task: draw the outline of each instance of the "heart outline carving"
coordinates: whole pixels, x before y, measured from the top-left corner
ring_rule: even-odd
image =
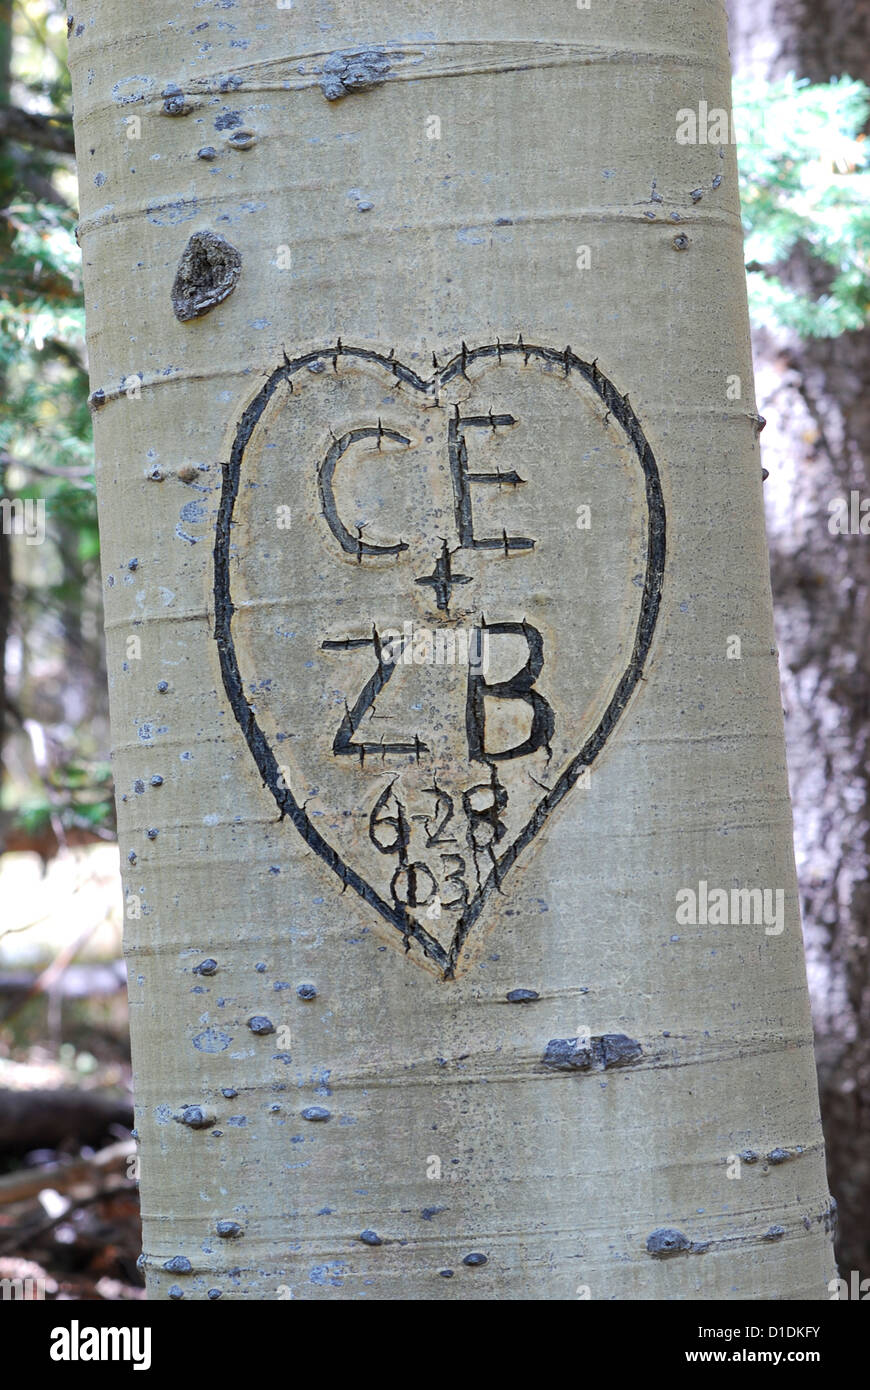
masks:
[[[415,940],[426,958],[438,967],[443,980],[453,979],[467,938],[493,891],[500,890],[506,875],[558,805],[597,758],[621,718],[640,679],[651,648],[660,607],[666,555],[666,514],[658,465],[630,402],[597,367],[597,359],[587,364],[567,347],[561,350],[525,344],[521,337],[516,344],[488,344],[470,349],[463,343],[461,350],[427,380],[395,358],[369,349],[337,345],[288,359],[272,373],[240,417],[228,461],[224,463],[214,551],[215,637],[225,692],[265,785],[279,807],[281,821],[288,817],[306,842],[341,881],[402,935],[407,953]],[[451,945],[447,949],[407,914],[403,905],[388,903],[317,830],[285,782],[275,755],[244,693],[232,631],[233,605],[230,588],[230,535],[247,445],[275,390],[297,373],[318,363],[336,370],[341,357],[380,365],[398,381],[429,398],[479,359],[504,358],[521,354],[525,366],[533,359],[563,367],[566,376],[573,372],[584,379],[606,408],[605,424],[611,417],[618,423],[635,452],[644,478],[647,510],[647,555],[642,597],[630,659],[598,724],[537,804],[522,830],[493,862],[493,868],[458,918]]]

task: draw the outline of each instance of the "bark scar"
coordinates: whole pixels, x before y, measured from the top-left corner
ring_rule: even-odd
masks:
[[[207,231],[192,234],[185,248],[171,289],[171,299],[176,317],[183,322],[204,315],[233,292],[240,276],[242,259],[239,251],[218,234]]]
[[[320,87],[327,100],[334,101],[352,92],[367,90],[385,82],[391,68],[384,48],[374,47],[357,50],[338,51],[323,60]]]

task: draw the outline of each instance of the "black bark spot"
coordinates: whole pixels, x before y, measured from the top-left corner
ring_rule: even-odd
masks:
[[[541,1063],[551,1070],[570,1071],[595,1069],[603,1070],[619,1066],[630,1065],[642,1057],[643,1051],[640,1043],[624,1034],[608,1034],[581,1040],[576,1038],[549,1040]]]
[[[233,293],[241,272],[241,256],[238,250],[219,235],[209,231],[193,233],[181,258],[171,292],[171,299],[176,317],[183,322],[203,315]]]
[[[173,1117],[177,1122],[194,1129],[201,1129],[208,1128],[214,1125],[215,1121],[214,1117],[210,1115],[197,1105],[187,1105],[182,1107],[181,1111]]]
[[[684,1233],[672,1228],[660,1228],[655,1231],[647,1238],[646,1247],[648,1253],[655,1258],[667,1258],[688,1251],[692,1249],[692,1243]]]

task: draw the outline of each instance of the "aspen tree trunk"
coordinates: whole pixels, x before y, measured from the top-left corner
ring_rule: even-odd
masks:
[[[749,349],[734,148],[711,115],[730,104],[724,7],[712,1],[440,5],[394,0],[352,7],[149,3],[131,27],[129,4],[90,0],[70,20],[73,75],[133,1036],[146,1262],[151,1297],[275,1299],[826,1299],[834,1268],[793,859]]]

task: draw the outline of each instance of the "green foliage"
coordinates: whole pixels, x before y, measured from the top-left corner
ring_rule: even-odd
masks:
[[[15,806],[15,824],[35,836],[49,828],[53,816],[59,819],[65,829],[79,828],[93,830],[112,827],[114,823],[114,808],[112,800],[112,769],[106,761],[96,760],[89,763],[81,760],[63,764],[49,774],[40,788],[18,797]]]
[[[774,85],[735,81],[734,93],[750,304],[753,320],[758,325],[789,328],[802,336],[833,337],[865,327],[870,309],[870,146],[861,131],[870,115],[870,88],[848,77],[813,85],[790,77]],[[798,247],[810,253],[811,283],[799,286],[783,273]]]
[[[7,669],[7,686],[17,715],[7,727],[1,805],[19,812],[21,824],[43,824],[52,813],[66,823],[102,825],[111,818],[110,782],[102,766],[92,767],[85,779],[64,775],[69,762],[94,760],[103,742],[105,697],[100,676],[99,643],[100,610],[99,549],[94,490],[80,256],[75,237],[75,168],[72,156],[6,138],[0,140],[0,485],[9,495],[45,501],[45,543],[34,547],[12,540],[13,597],[10,651],[17,651],[16,662]],[[15,0],[10,89],[0,76],[6,102],[39,115],[69,116],[71,102],[66,56],[66,15],[61,0]],[[45,732],[48,762],[37,762],[23,723],[28,720]],[[81,686],[93,671],[93,686],[83,690],[73,705],[78,717],[69,717],[66,687],[72,670]]]
[[[71,213],[44,203],[26,203],[22,199],[5,208],[7,227],[12,233],[11,247],[0,274],[0,373],[5,379],[4,399],[0,408],[0,449],[22,464],[33,477],[45,476],[40,470],[50,469],[61,481],[39,491],[53,503],[80,505],[82,492],[92,491],[90,425],[87,403],[87,379],[84,367],[84,320],[80,279],[80,259],[74,236]]]
[[[45,150],[24,148],[11,141],[0,142],[0,383],[0,475],[13,468],[16,495],[44,497],[49,518],[96,533],[91,435],[87,397],[80,253],[75,240],[75,211],[65,197],[75,187],[72,158]],[[68,115],[71,102],[66,56],[65,15],[59,0],[22,0],[14,9],[13,101],[27,109]]]

